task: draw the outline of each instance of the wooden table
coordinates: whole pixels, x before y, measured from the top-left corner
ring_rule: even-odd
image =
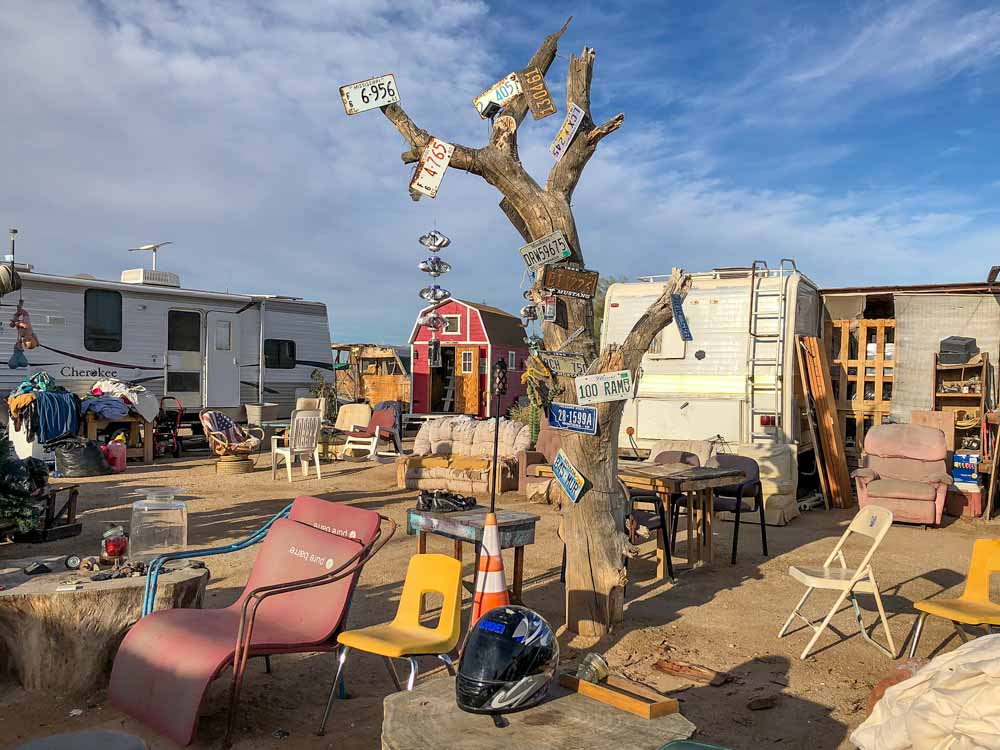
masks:
[[[82,694],[105,687],[112,658],[126,631],[140,618],[146,577],[133,577],[94,582],[89,579],[94,573],[66,570],[63,556],[0,561],[0,671],[10,664],[25,689],[44,691],[59,695]],[[155,603],[156,609],[201,606],[209,574],[206,568],[179,567],[160,576]],[[44,562],[53,572],[28,576],[22,570],[33,561]],[[58,591],[67,582],[80,582],[81,588],[70,591]]]
[[[477,552],[481,543],[487,510],[483,506],[472,510],[444,513],[409,509],[407,513],[406,531],[408,535],[417,534],[417,554],[426,553],[428,533],[453,540],[453,558],[462,560],[463,543],[473,543]],[[514,603],[520,603],[522,596],[524,557],[524,546],[533,544],[535,536],[535,524],[540,520],[539,516],[528,513],[497,510],[497,519],[501,549],[514,548],[514,565],[511,596]]]
[[[738,484],[744,477],[740,470],[711,467],[693,467],[686,464],[670,464],[660,465],[639,461],[618,459],[619,479],[631,490],[638,490],[655,494],[664,506],[668,527],[659,529],[657,536],[657,577],[662,580],[668,578],[668,540],[672,495],[685,494],[688,514],[687,533],[687,545],[688,563],[693,567],[714,561],[713,529],[714,517],[713,488]],[[539,476],[553,476],[550,465],[542,465],[538,469]]]
[[[510,725],[498,730],[489,716],[464,712],[455,705],[455,678],[442,677],[425,680],[411,692],[392,693],[384,699],[381,750],[426,750],[430,748],[456,748],[466,750],[507,750],[511,748],[535,748],[549,750],[656,750],[672,740],[685,739],[693,734],[695,726],[680,713],[673,713],[650,721],[566,689],[554,682],[550,687],[550,697],[538,706],[505,716]]]
[[[141,416],[131,413],[124,417],[109,420],[96,417],[93,413],[89,412],[84,415],[85,434],[87,439],[96,441],[98,432],[113,424],[127,423],[142,429],[142,446],[138,446],[139,436],[139,429],[129,429],[129,440],[126,453],[127,458],[137,458],[147,465],[152,464],[154,459],[154,426],[152,422],[145,421]]]

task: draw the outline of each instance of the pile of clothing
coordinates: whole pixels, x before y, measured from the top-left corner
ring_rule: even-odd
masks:
[[[81,410],[79,398],[57,384],[46,371],[41,371],[17,385],[8,398],[8,407],[11,423],[16,431],[26,430],[28,440],[45,444],[55,442],[68,436],[76,435],[79,431]]]
[[[19,532],[26,532],[36,527],[39,519],[38,497],[47,486],[49,473],[45,463],[38,459],[32,458],[21,460],[12,457],[11,447],[6,429],[0,428],[0,525],[10,522],[16,523]]]
[[[153,422],[159,414],[159,401],[153,394],[142,386],[129,384],[116,379],[104,379],[96,382],[87,397],[83,401],[83,411],[93,411],[102,419],[118,419],[126,415],[130,408],[148,422]],[[120,412],[123,405],[126,412]]]

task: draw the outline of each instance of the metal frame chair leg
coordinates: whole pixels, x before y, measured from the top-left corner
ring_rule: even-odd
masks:
[[[272,668],[271,664],[270,655],[264,655],[265,670],[266,674],[272,674]]]
[[[926,612],[921,612],[916,623],[915,624],[910,646],[909,657],[911,658],[915,657],[919,640],[921,636],[924,624],[928,615]]]
[[[348,646],[341,646],[338,661],[338,666],[334,682],[332,686],[320,727],[317,733],[320,736],[325,735],[325,730],[328,720],[342,675],[345,662],[350,649]]]
[[[731,565],[735,565],[737,561],[737,555],[739,538],[741,523],[742,499],[743,485],[739,485],[737,492],[735,510],[735,519],[733,531],[733,539],[731,557]]]
[[[455,676],[456,672],[455,671],[454,664],[449,654],[438,654],[437,658],[443,662],[450,676]]]
[[[769,556],[768,552],[766,531],[765,508],[762,493],[762,486],[758,483],[755,495],[759,508],[761,534],[762,552],[765,557]]]
[[[383,657],[384,662],[397,691],[402,691],[403,689],[391,658],[387,657]]]
[[[410,674],[408,678],[406,687],[407,691],[412,691],[414,686],[418,671],[418,663],[415,657],[409,656],[407,658],[410,665]]]

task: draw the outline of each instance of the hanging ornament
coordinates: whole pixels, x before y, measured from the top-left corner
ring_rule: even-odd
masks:
[[[442,302],[451,298],[451,292],[448,290],[435,284],[424,288],[419,292],[419,296],[423,299],[430,302]]]
[[[540,351],[544,350],[544,339],[540,336],[534,334],[527,337],[526,341],[532,353],[536,354]]]
[[[434,331],[442,329],[445,324],[444,318],[435,311],[422,316],[418,320],[418,324]]]
[[[451,240],[436,229],[434,229],[419,238],[419,242],[436,253],[442,249],[450,245]]]
[[[531,321],[538,319],[538,313],[535,305],[524,305],[520,311],[520,318]]]
[[[444,261],[438,256],[433,256],[418,263],[418,269],[436,278],[452,270],[450,264]]]

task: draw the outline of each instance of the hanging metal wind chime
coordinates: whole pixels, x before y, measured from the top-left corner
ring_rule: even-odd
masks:
[[[451,270],[451,265],[439,257],[439,252],[450,244],[450,239],[435,229],[420,237],[418,242],[431,251],[432,255],[418,264],[418,268],[429,275],[434,281]],[[418,324],[427,327],[431,333],[431,338],[428,344],[428,359],[430,367],[439,367],[441,363],[441,353],[440,342],[437,338],[438,331],[442,330],[445,325],[444,318],[434,309],[417,319]],[[434,282],[419,291],[421,299],[436,305],[451,298],[451,292]]]

